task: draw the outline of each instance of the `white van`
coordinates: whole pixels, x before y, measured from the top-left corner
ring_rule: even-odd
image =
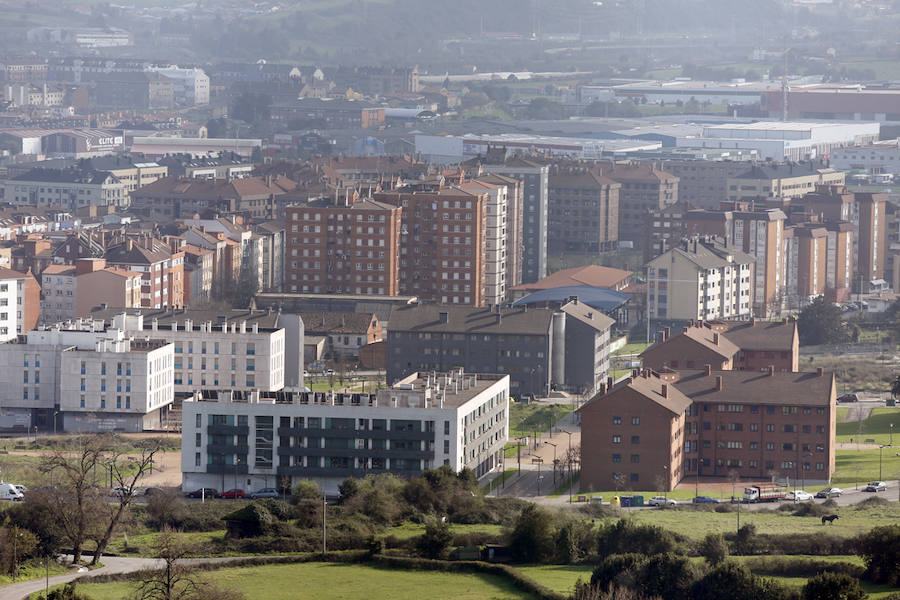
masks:
[[[9,501],[19,501],[23,500],[24,496],[20,491],[18,491],[14,485],[9,483],[0,483],[0,500]]]

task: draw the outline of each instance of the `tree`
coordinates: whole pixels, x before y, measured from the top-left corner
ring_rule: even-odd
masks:
[[[842,318],[843,313],[839,307],[828,301],[822,296],[818,296],[800,312],[798,323],[798,329],[801,345],[837,344],[849,342],[852,338],[852,334],[848,325]]]
[[[615,554],[605,557],[593,571],[591,579],[591,586],[603,590],[613,587],[628,587],[633,584],[634,576],[648,560],[646,556],[635,553],[628,553],[624,554]]]
[[[690,597],[689,592],[695,578],[694,570],[688,558],[670,553],[652,555],[645,564],[638,570],[635,580],[637,589],[646,596],[651,597],[657,596],[665,600],[679,600]]]
[[[897,398],[900,394],[900,375],[898,375],[891,381],[891,387],[890,391],[893,398]]]
[[[708,533],[702,541],[698,549],[701,556],[703,556],[707,563],[712,566],[716,566],[724,561],[728,555],[727,543],[721,533]]]
[[[0,527],[0,574],[7,575],[15,577],[18,573],[18,567],[24,560],[36,557],[39,550],[39,539],[34,533],[14,525],[10,525],[7,517],[4,527]]]
[[[140,578],[133,596],[134,600],[178,600],[190,598],[195,595],[200,586],[195,572],[181,562],[185,558],[191,553],[191,549],[174,530],[164,527],[157,541],[155,556],[163,562],[163,568],[158,570],[145,571]]]
[[[864,600],[868,595],[861,589],[859,580],[847,574],[823,572],[809,579],[803,589],[803,600]]]
[[[58,450],[41,458],[39,469],[45,473],[53,473],[59,483],[56,489],[44,494],[40,499],[46,502],[44,506],[51,518],[58,522],[65,534],[65,538],[72,546],[73,562],[78,564],[81,560],[84,544],[89,537],[90,529],[95,526],[105,501],[94,482],[97,467],[102,465],[104,456],[108,446],[108,440],[102,436],[82,436],[74,440],[74,448],[67,450]]]
[[[689,597],[695,600],[754,600],[786,597],[786,593],[781,587],[770,583],[751,573],[745,566],[729,561],[725,561],[707,573],[692,585]]]
[[[426,524],[425,531],[417,543],[417,547],[420,553],[427,558],[436,559],[440,559],[445,557],[453,538],[449,523],[434,519]]]
[[[554,533],[549,512],[545,509],[536,505],[528,505],[520,514],[516,520],[510,538],[509,546],[513,557],[520,562],[537,563],[544,562],[552,556],[554,551]]]
[[[106,455],[103,461],[111,476],[117,502],[113,504],[107,504],[107,512],[106,525],[98,541],[97,546],[91,565],[97,565],[123,515],[133,499],[137,485],[141,478],[152,469],[154,458],[162,449],[161,439],[157,438],[143,442],[139,446],[139,454],[127,454],[112,450]]]
[[[874,528],[859,537],[857,543],[857,552],[862,558],[866,565],[866,578],[874,582],[894,586],[900,585],[900,525],[888,525]]]

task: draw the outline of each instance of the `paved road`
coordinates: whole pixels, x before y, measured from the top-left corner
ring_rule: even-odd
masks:
[[[156,559],[129,557],[118,557],[104,556],[102,560],[104,567],[89,572],[84,569],[50,577],[49,582],[50,587],[68,582],[84,576],[129,573],[145,569],[162,568],[163,561]],[[21,600],[34,593],[44,591],[47,584],[46,578],[39,578],[0,587],[0,600]],[[213,563],[226,563],[254,557],[223,557],[188,559],[181,561],[182,564],[195,565]],[[66,558],[71,561],[71,555]]]

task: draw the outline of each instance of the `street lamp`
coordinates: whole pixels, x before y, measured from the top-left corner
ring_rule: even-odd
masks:
[[[890,438],[889,445],[892,446],[892,439],[893,427],[894,427],[893,423],[891,423],[889,424],[890,432]]]
[[[667,502],[667,492],[669,483],[668,472],[669,466],[664,464],[663,468],[664,472],[664,497]]]
[[[57,433],[57,416],[59,413],[59,411],[54,411],[53,414],[53,429],[54,437]]]
[[[882,460],[883,448],[888,446],[882,445],[880,445],[879,448],[879,482],[882,481]]]
[[[557,460],[556,458],[557,444],[549,441],[545,441],[545,444],[550,445],[554,448],[553,453],[553,480],[554,486],[556,483],[556,476]]]
[[[570,504],[572,501],[572,486],[573,482],[571,480],[572,473],[571,470],[571,463],[572,459],[571,454],[571,438],[572,432],[565,430],[563,431],[568,437],[568,450],[566,462],[568,467],[569,475],[569,498]]]

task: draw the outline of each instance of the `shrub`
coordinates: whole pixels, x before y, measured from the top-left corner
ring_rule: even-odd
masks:
[[[598,538],[598,553],[601,557],[613,554],[620,554],[630,552],[635,552],[647,555],[681,551],[679,541],[672,532],[655,525],[639,525],[628,519],[619,519],[615,524],[601,526]]]
[[[822,573],[809,579],[803,590],[803,600],[863,600],[868,596],[860,587],[859,580],[846,574]]]
[[[804,502],[793,505],[782,505],[793,508],[792,515],[801,517],[808,516],[819,517],[831,514],[833,514],[833,509],[824,506],[824,504],[818,504],[814,502]]]
[[[557,532],[555,541],[556,549],[555,555],[557,563],[566,564],[571,564],[579,562],[591,553],[593,541],[591,534],[593,529],[590,524],[580,520],[569,520]]]
[[[616,554],[607,556],[601,560],[599,564],[593,571],[590,585],[604,591],[610,587],[632,587],[635,575],[647,561],[647,557],[636,553]]]
[[[688,558],[670,553],[652,555],[648,560],[637,572],[635,580],[636,588],[646,596],[657,596],[665,600],[681,600],[688,597],[690,589],[695,579],[695,572]]]
[[[883,497],[879,496],[872,496],[855,504],[854,507],[858,510],[863,510],[867,509],[884,507],[890,505],[890,501]]]
[[[322,498],[322,494],[318,485],[314,482],[306,480],[301,480],[294,487],[291,494],[291,501],[296,504],[303,500],[310,500]]]
[[[756,535],[756,527],[751,522],[741,527],[738,531],[735,540],[736,549],[739,553],[746,554],[751,554],[752,553],[754,539]]]
[[[818,560],[813,558],[781,556],[760,556],[747,558],[741,563],[754,573],[790,577],[810,577],[823,572],[841,573],[858,578],[862,576],[865,570],[862,566],[852,563],[840,561],[832,561]]]
[[[426,558],[437,559],[443,558],[449,549],[453,536],[448,523],[436,520],[433,520],[426,525],[424,534],[420,537],[417,546],[419,553]]]
[[[534,563],[542,563],[551,558],[555,550],[554,533],[550,513],[545,509],[536,505],[529,505],[519,516],[510,535],[509,548],[516,561]]]
[[[721,533],[710,533],[705,536],[698,548],[699,554],[704,557],[707,563],[712,566],[716,566],[726,559],[728,555],[728,548],[724,538]]]
[[[693,584],[689,597],[693,600],[776,600],[790,597],[789,592],[784,588],[753,574],[744,566],[731,561],[726,561],[711,570]]]
[[[866,565],[866,577],[874,582],[894,586],[900,585],[900,524],[877,527],[862,535],[857,539],[858,553],[863,559]]]

